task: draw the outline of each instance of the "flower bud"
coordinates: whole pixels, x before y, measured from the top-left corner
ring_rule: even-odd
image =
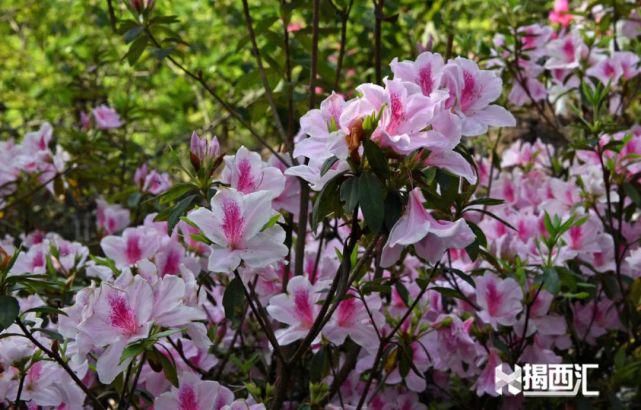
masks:
[[[199,137],[194,131],[191,136],[190,147],[190,157],[192,165],[197,171],[202,168],[206,168],[213,164],[220,153],[220,146],[216,137],[210,140],[205,137]]]
[[[358,119],[353,121],[349,128],[349,133],[346,137],[348,147],[350,156],[356,163],[360,162],[360,158],[358,152],[361,143],[364,137],[363,123],[363,119]]]
[[[0,271],[3,270],[7,269],[11,260],[11,255],[9,255],[1,246],[0,248]]]
[[[130,4],[131,8],[135,10],[138,14],[141,14],[146,11],[150,11],[153,7],[155,2],[154,0],[130,0]]]

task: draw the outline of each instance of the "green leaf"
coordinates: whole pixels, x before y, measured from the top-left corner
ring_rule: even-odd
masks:
[[[261,228],[261,232],[262,232],[272,227],[278,222],[281,217],[281,214],[277,213],[270,218],[270,220]]]
[[[399,368],[399,372],[402,377],[406,377],[409,373],[411,369],[412,365],[412,359],[413,355],[407,350],[409,350],[405,344],[401,344],[398,350],[400,354],[397,355],[398,362]]]
[[[370,140],[368,139],[363,141],[364,147],[364,152],[367,159],[373,171],[380,177],[384,179],[388,176],[389,172],[388,166],[387,159],[385,155],[379,146]]]
[[[32,312],[44,314],[53,314],[67,316],[67,314],[63,311],[57,308],[56,308],[49,306],[39,306],[41,307],[37,307],[29,309],[23,312],[24,314]]]
[[[326,374],[329,367],[329,362],[328,357],[326,353],[326,349],[324,348],[318,351],[312,358],[309,363],[309,368],[310,380],[313,382],[317,382],[321,381]]]
[[[549,291],[550,293],[555,294],[559,293],[561,286],[561,282],[558,273],[555,268],[544,268],[542,275],[538,276],[535,282],[539,284],[543,283],[543,288]]]
[[[176,367],[164,354],[159,354],[158,357],[164,374],[167,380],[171,382],[173,386],[178,387],[178,380]]]
[[[637,207],[641,207],[641,195],[639,191],[635,186],[628,182],[624,182],[623,184],[623,188],[627,196],[634,202]]]
[[[482,198],[476,199],[468,203],[467,207],[472,206],[478,205],[491,206],[500,205],[504,203],[505,201],[501,199],[486,197],[488,198]]]
[[[473,280],[471,275],[464,272],[458,269],[450,268],[446,268],[446,271],[454,274],[469,284],[473,287],[475,287],[475,285],[474,280]]]
[[[129,359],[139,355],[145,351],[146,347],[143,341],[139,341],[129,345],[124,349],[122,354],[120,358],[119,364],[121,364]]]
[[[5,295],[0,295],[0,331],[4,330],[11,326],[15,320],[18,316],[20,311],[19,305],[17,300],[13,297]]]
[[[367,225],[372,232],[376,233],[380,232],[384,219],[385,187],[378,177],[372,173],[364,173],[359,178],[358,184],[359,188],[359,202]]]
[[[335,156],[331,156],[333,157],[328,158],[323,164],[321,168],[321,176],[324,176],[338,160],[339,159]]]
[[[133,41],[143,32],[144,28],[144,26],[140,25],[136,25],[125,32],[124,37],[125,43],[129,43]]]
[[[187,183],[180,183],[173,186],[167,191],[160,196],[159,201],[160,204],[164,205],[168,204],[190,192],[197,189],[193,184]]]
[[[351,177],[344,181],[340,188],[340,199],[344,204],[346,211],[351,213],[358,204],[359,192],[358,181],[358,177]]]
[[[172,211],[169,216],[168,221],[168,228],[170,235],[173,229],[180,219],[184,215],[191,205],[196,198],[198,196],[194,194],[186,197],[179,202]]]
[[[46,335],[51,339],[56,340],[59,342],[64,342],[64,340],[63,336],[59,333],[53,330],[44,328],[35,328],[31,330],[35,333],[36,332],[40,332]]]
[[[401,281],[397,281],[395,284],[395,288],[401,298],[406,305],[409,306],[409,301],[410,303],[409,296],[409,292],[406,287],[405,287]]]
[[[463,299],[463,296],[457,291],[455,289],[443,287],[431,287],[430,289],[438,292],[442,295],[447,297],[454,298]]]
[[[401,216],[402,208],[402,202],[399,194],[395,191],[390,191],[385,199],[384,206],[384,224],[388,232],[391,230]]]
[[[148,38],[145,36],[140,36],[133,42],[125,56],[128,62],[132,67],[138,61],[145,49],[148,43]]]
[[[339,205],[340,203],[339,184],[343,179],[343,174],[339,174],[327,183],[316,198],[312,213],[312,227],[315,231],[320,221],[333,212],[341,211]]]
[[[240,323],[241,317],[245,310],[246,300],[245,296],[244,285],[239,278],[234,278],[226,287],[223,297],[223,305],[225,312],[225,317],[234,324]]]

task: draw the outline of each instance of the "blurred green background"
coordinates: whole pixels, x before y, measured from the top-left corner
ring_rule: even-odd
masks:
[[[147,49],[133,66],[124,58],[128,48],[122,33],[112,29],[106,0],[75,1],[71,0],[27,1],[0,0],[0,114],[1,138],[19,137],[45,119],[52,123],[63,146],[72,144],[77,135],[66,131],[76,126],[81,113],[102,102],[112,105],[126,119],[128,140],[135,142],[149,155],[163,162],[172,160],[166,148],[182,146],[193,129],[213,131],[230,147],[242,143],[257,149],[257,142],[218,106],[195,82]],[[250,123],[275,144],[279,142],[267,104],[244,21],[241,0],[157,1],[152,15],[176,16],[178,21],[167,25],[166,37],[179,39],[174,48],[178,59],[193,72],[201,71],[220,96],[234,106]],[[452,54],[487,54],[498,15],[514,12],[509,2],[483,0],[435,1],[398,0],[384,2],[382,30],[382,60],[385,76],[389,60],[413,58],[421,47],[432,45],[434,50],[446,53],[448,36],[452,36]],[[287,124],[287,95],[291,88],[295,106],[295,122],[307,109],[307,86],[309,75],[311,39],[311,1],[280,1],[250,1],[255,31],[267,73],[283,122]],[[361,82],[374,81],[373,35],[375,20],[373,1],[354,0],[347,22],[345,56],[340,78],[336,83],[336,63],[339,50],[342,18],[350,0],[322,0],[320,14],[319,101],[337,85],[339,90],[348,91]],[[285,78],[284,21],[289,28],[292,81]],[[518,2],[518,8],[530,8],[541,16],[546,16],[550,1]],[[123,2],[113,0],[114,15],[120,23],[134,18]]]

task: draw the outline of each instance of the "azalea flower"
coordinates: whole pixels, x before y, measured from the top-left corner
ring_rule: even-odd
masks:
[[[313,286],[305,276],[297,276],[289,280],[287,287],[287,294],[280,294],[272,297],[267,308],[268,313],[275,319],[290,326],[286,328],[277,330],[276,335],[279,344],[283,345],[287,345],[297,340],[302,339],[308,334],[320,310],[320,305],[317,303],[323,295],[321,291],[326,288],[327,282],[317,282]]]
[[[574,31],[557,39],[550,41],[546,48],[546,53],[549,57],[544,66],[548,70],[560,69],[565,70],[574,69],[578,67],[582,58],[587,54],[587,48],[578,32]]]
[[[287,254],[288,250],[283,243],[285,239],[285,231],[278,225],[271,226],[264,230],[264,226],[277,215],[272,209],[271,205],[272,193],[268,191],[259,191],[244,195],[234,189],[225,189],[216,193],[211,202],[211,210],[204,208],[199,208],[189,213],[188,217],[212,243],[208,267],[210,271],[232,273],[243,261],[248,267],[257,268],[277,262]]]
[[[639,56],[631,52],[614,52],[611,57],[603,57],[599,59],[597,63],[590,67],[585,73],[598,79],[604,86],[615,86],[623,77],[626,81],[637,75],[641,71],[638,67],[639,61]]]
[[[112,129],[121,127],[123,124],[117,112],[112,108],[106,105],[101,105],[93,109],[93,114],[97,127],[101,129]]]
[[[518,283],[513,278],[500,279],[490,272],[486,272],[483,276],[475,277],[474,280],[476,287],[476,300],[481,310],[477,313],[479,318],[484,322],[491,325],[494,329],[498,329],[498,325],[510,326],[516,323],[517,316],[523,309],[523,293]]]
[[[144,259],[151,258],[157,251],[160,244],[157,235],[152,231],[144,227],[138,227],[136,228],[128,228],[124,230],[121,236],[107,236],[101,240],[101,247],[106,256],[114,261],[117,267],[121,268],[132,266]]]
[[[46,258],[48,254],[48,243],[40,243],[30,247],[27,252],[21,251],[17,258],[9,273],[9,276],[20,275],[43,275],[46,271]]]
[[[237,191],[243,194],[247,194],[259,191],[266,191],[275,198],[282,193],[285,186],[285,178],[282,173],[278,168],[265,164],[258,153],[252,152],[243,146],[236,153],[236,155],[228,155],[224,157],[225,166],[222,172],[221,178],[221,182],[228,184]]]
[[[154,410],[218,410],[222,409],[226,406],[231,405],[234,400],[234,395],[230,390],[214,381],[202,380],[196,374],[185,372],[179,379],[179,388],[172,387],[170,391],[162,394],[155,399],[154,404]]]
[[[480,70],[477,64],[470,60],[458,57],[448,63],[444,69],[443,82],[449,92],[449,97],[446,103],[446,108],[450,108],[462,118],[462,135],[467,136],[474,136],[484,134],[490,126],[495,127],[512,127],[516,125],[516,121],[512,114],[504,108],[491,103],[498,99],[502,91],[502,80],[495,71]]]
[[[147,337],[152,325],[152,317],[153,303],[153,288],[141,277],[123,273],[114,284],[103,283],[96,291],[97,292],[93,306],[93,314],[79,325],[80,331],[90,338],[96,347],[105,347],[97,360],[96,367],[99,379],[103,383],[111,383],[118,374],[125,370],[133,358],[120,361],[123,351],[128,344]]]
[[[572,20],[573,16],[569,10],[569,0],[555,0],[554,3],[553,10],[549,14],[549,18],[550,22],[557,23],[564,27],[570,26],[569,25]]]
[[[97,208],[96,211],[98,229],[108,235],[110,235],[120,231],[129,225],[130,221],[130,211],[117,204],[108,204],[104,199],[96,199]]]
[[[385,88],[372,84],[363,84],[356,89],[364,95],[360,100],[352,101],[345,110],[343,116],[356,110],[360,117],[381,112],[380,118],[371,138],[383,147],[387,147],[401,154],[408,154],[419,148],[440,147],[445,137],[422,131],[430,125],[440,102],[445,98],[445,93],[436,93],[429,96],[424,96],[419,85],[395,79],[391,80],[385,79]]]
[[[143,185],[142,186],[142,191],[153,195],[157,195],[161,194],[166,191],[171,187],[171,183],[170,178],[168,173],[161,173],[153,169],[150,173],[145,176]]]
[[[293,154],[294,158],[302,156],[309,158],[311,162],[322,164],[325,160],[333,155],[341,159],[346,159],[349,153],[347,143],[345,139],[351,119],[347,118],[341,118],[346,103],[342,95],[334,92],[331,95],[321,102],[319,109],[312,109],[302,116],[300,120],[300,136],[296,142]]]
[[[403,61],[399,62],[395,57],[390,65],[395,78],[414,83],[420,86],[422,92],[425,96],[429,96],[439,89],[444,65],[444,61],[440,54],[428,52],[423,52],[417,57],[415,61]]]
[[[367,310],[368,308],[375,321],[375,325],[379,328],[384,324],[385,319],[380,311],[382,307],[382,302],[377,295],[371,295],[366,298],[367,308],[362,300],[354,295],[339,302],[335,315],[331,316],[330,320],[323,328],[322,335],[331,342],[338,346],[342,345],[348,335],[355,342],[366,349],[372,354],[375,354],[379,344],[378,336]]]
[[[426,349],[432,361],[433,367],[438,370],[447,371],[451,371],[460,376],[464,376],[466,372],[464,368],[464,363],[468,366],[475,364],[483,350],[471,336],[470,330],[475,318],[470,318],[464,321],[455,315],[440,315],[433,326],[435,330],[427,333],[421,338],[420,342]]]
[[[475,236],[465,221],[461,218],[455,222],[445,221],[439,221],[433,218],[423,206],[425,199],[419,188],[415,188],[410,192],[406,210],[393,227],[384,248],[381,263],[384,267],[390,266],[397,261],[403,248],[410,245],[414,245],[417,255],[433,263],[441,259],[444,251],[448,248],[463,248],[473,242]]]

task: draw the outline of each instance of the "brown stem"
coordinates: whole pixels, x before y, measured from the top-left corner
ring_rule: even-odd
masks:
[[[339,12],[341,16],[341,23],[340,40],[339,51],[336,68],[334,86],[334,91],[340,91],[339,87],[341,74],[345,52],[346,46],[347,36],[346,38],[347,30],[347,26],[349,17],[353,4],[353,0],[351,0],[347,7],[343,10]]]
[[[97,398],[78,377],[75,373],[59,355],[58,353],[47,348],[37,340],[19,318],[17,318],[16,323],[30,341],[50,358],[60,365],[91,400],[98,409],[106,410],[105,406],[100,402]]]
[[[288,140],[288,135],[283,126],[273,97],[272,90],[269,84],[264,68],[260,52],[257,43],[252,20],[247,0],[242,0],[245,19],[248,32],[251,42],[253,53],[256,59],[258,69],[265,92],[265,96],[270,106],[276,127],[284,142]]]
[[[364,390],[357,406],[357,410],[362,408],[365,403],[366,398],[374,378],[378,371],[379,363],[385,350],[385,348],[418,304],[423,296],[429,288],[429,284],[433,278],[441,262],[437,262],[433,268],[429,278],[424,288],[419,293],[399,321],[386,337],[381,340],[377,353],[372,366],[370,375],[367,382]]]
[[[192,72],[176,60],[169,54],[166,58],[186,75],[199,83],[212,97],[220,105],[245,128],[250,132],[254,138],[284,164],[289,166],[288,162],[250,125],[230,104],[221,98],[211,86],[207,82],[201,73],[196,74]],[[153,35],[150,30],[146,29],[146,33],[151,42],[158,48],[162,48],[161,44],[158,41]]]
[[[253,296],[247,288],[239,275],[238,271],[234,271],[235,279],[238,279],[242,284],[244,293],[250,308],[257,320],[261,328],[266,335],[276,355],[279,360],[285,362],[285,360],[281,348],[269,323],[267,318],[263,314],[262,310],[260,310],[255,303],[261,304],[258,300],[253,300]]]
[[[186,365],[187,365],[193,370],[203,376],[207,375],[207,372],[197,366],[196,366],[185,356],[184,351],[181,345],[176,344],[169,336],[167,339],[172,346],[177,352],[180,357]]]
[[[124,407],[125,409],[129,408],[129,406],[135,393],[136,387],[138,383],[139,378],[141,374],[142,369],[146,360],[146,353],[143,353],[142,357],[141,355],[141,360],[134,377],[132,385],[131,390],[127,398],[126,403]],[[126,388],[126,385],[123,387]]]
[[[381,29],[383,18],[383,12],[384,0],[373,0],[375,9],[374,11],[375,17],[374,40],[374,54],[376,79],[376,83],[379,84],[382,82],[382,71],[381,52],[382,44],[381,33]]]
[[[356,365],[361,348],[359,345],[354,344],[352,349],[347,352],[344,363],[340,369],[335,375],[330,386],[329,393],[326,400],[329,401],[333,396],[339,392],[341,386],[355,367]]]
[[[285,13],[281,13],[284,40],[283,45],[285,57],[285,75],[287,82],[287,102],[288,106],[287,125],[287,132],[286,149],[292,156],[294,145],[293,136],[294,138],[294,109],[293,94],[292,71],[290,51],[289,32],[287,27],[288,23],[285,18]],[[286,6],[285,0],[281,0],[281,8]]]
[[[116,18],[114,8],[112,2],[112,0],[107,0],[108,11],[109,15],[110,23],[111,27],[114,32],[116,31]]]
[[[304,270],[304,263],[305,243],[307,230],[310,189],[306,181],[299,177],[301,188],[301,195],[299,209],[299,219],[297,229],[297,236],[295,252],[295,275],[302,275]],[[320,0],[313,0],[312,45],[310,75],[308,88],[309,96],[309,109],[313,109],[315,105],[315,87],[317,74],[318,54],[319,28]],[[308,160],[304,161],[307,165]]]

